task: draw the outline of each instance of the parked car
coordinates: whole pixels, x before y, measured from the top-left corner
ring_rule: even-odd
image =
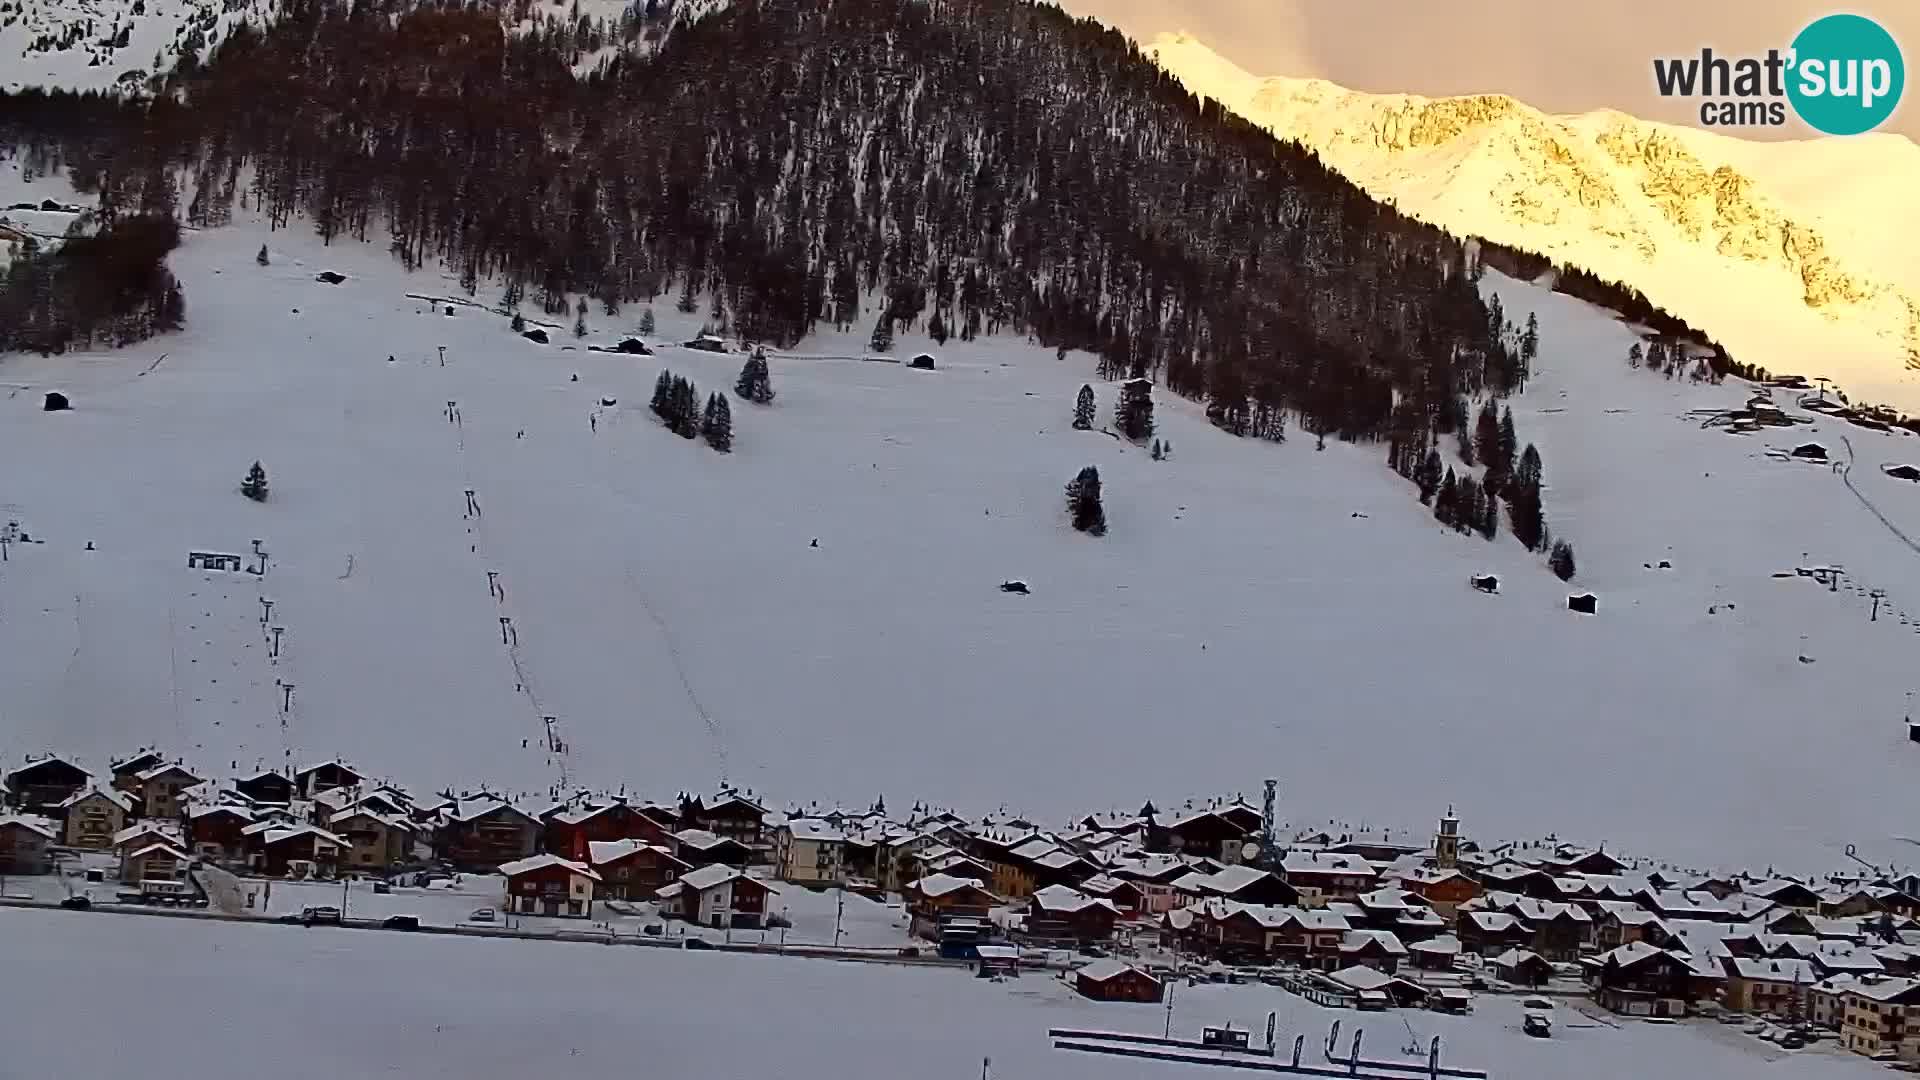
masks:
[[[342,924],[342,913],[338,908],[329,906],[303,908],[301,915],[301,921],[308,926],[319,924],[338,925]]]
[[[91,903],[89,897],[83,894],[76,894],[64,898],[58,903],[61,908],[72,910],[89,910]]]
[[[683,940],[683,948],[690,950],[709,950],[713,948],[711,943],[701,938],[693,937],[688,937]]]
[[[392,887],[390,883],[383,881],[377,881],[373,883],[372,890],[375,894],[391,894]]]
[[[492,923],[496,921],[496,913],[494,909],[489,907],[484,907],[472,911],[469,917],[471,922],[480,923]]]
[[[394,915],[383,920],[382,925],[384,929],[411,931],[419,929],[421,924],[418,916],[408,915]]]
[[[1799,1049],[1806,1045],[1806,1041],[1803,1036],[1796,1032],[1788,1032],[1779,1039],[1779,1044],[1781,1048],[1790,1050]]]

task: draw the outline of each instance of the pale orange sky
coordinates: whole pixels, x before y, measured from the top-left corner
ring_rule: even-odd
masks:
[[[1799,29],[1821,15],[1847,11],[1875,19],[1892,34],[1903,50],[1909,83],[1898,111],[1880,131],[1896,131],[1920,141],[1920,90],[1913,86],[1920,61],[1920,0],[1866,0],[1829,6],[1800,0],[1620,0],[1578,5],[1535,0],[1493,0],[1445,5],[1399,0],[1061,0],[1070,12],[1099,18],[1145,43],[1161,32],[1185,30],[1254,75],[1312,76],[1369,92],[1407,92],[1433,96],[1502,91],[1550,112],[1581,112],[1607,106],[1650,119],[1697,126],[1698,102],[1662,99],[1653,89],[1653,57],[1697,55],[1703,45],[1732,57],[1786,47]],[[1806,137],[1816,134],[1794,119],[1785,128],[1716,129],[1757,138]]]

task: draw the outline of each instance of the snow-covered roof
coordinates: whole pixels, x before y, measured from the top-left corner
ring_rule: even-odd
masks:
[[[907,889],[928,897],[941,897],[970,887],[984,891],[986,887],[981,880],[974,878],[963,878],[937,873],[916,880],[906,885]]]
[[[721,864],[711,864],[681,875],[677,880],[686,888],[698,891],[704,891],[728,882],[742,880],[752,881],[773,890],[778,891],[770,884],[751,877],[739,869]]]
[[[177,772],[198,783],[200,778],[179,764],[171,763],[161,763],[136,774],[136,779],[144,782]]]
[[[14,827],[30,831],[50,841],[56,839],[56,834],[50,823],[40,818],[21,815],[0,816],[0,829]]]
[[[1370,947],[1377,946],[1392,955],[1407,955],[1408,949],[1393,932],[1381,930],[1348,930],[1344,936],[1340,947],[1343,952],[1360,951]]]
[[[1819,976],[1813,964],[1807,960],[1786,958],[1746,958],[1734,957],[1725,961],[1726,971],[1732,977],[1748,980],[1809,984],[1817,981]]]
[[[59,804],[61,809],[69,809],[94,797],[107,799],[124,811],[132,811],[134,801],[125,793],[115,789],[93,786],[82,789]]]
[[[512,877],[556,866],[564,868],[570,873],[600,881],[600,875],[588,866],[548,853],[540,853],[530,857],[501,865],[498,869],[499,873],[508,877]]]
[[[1451,934],[1444,934],[1422,941],[1416,942],[1407,946],[1409,951],[1443,955],[1454,955],[1462,952],[1462,945],[1458,938]]]
[[[1281,868],[1285,876],[1290,879],[1296,875],[1310,875],[1376,876],[1376,872],[1370,863],[1356,856],[1321,852],[1305,852],[1289,851],[1281,858]]]
[[[1642,941],[1637,941],[1620,946],[1598,957],[1597,962],[1603,965],[1610,962],[1622,967],[1628,967],[1662,955],[1673,957],[1673,953]]]
[[[813,819],[803,819],[786,822],[786,827],[794,841],[809,841],[819,843],[844,843],[848,838],[846,833],[824,821]]]
[[[1118,915],[1118,910],[1110,900],[1090,896],[1066,886],[1054,885],[1036,891],[1032,899],[1037,909],[1056,913],[1071,914],[1095,908],[1102,908]]]
[[[178,831],[168,828],[155,821],[144,821],[129,826],[115,833],[112,842],[112,846],[119,847],[136,838],[146,835],[175,839]]]
[[[725,843],[738,843],[711,831],[699,829],[685,829],[675,833],[674,838],[681,846],[702,850],[709,849]]]
[[[680,862],[669,847],[631,838],[624,838],[610,841],[592,841],[588,842],[589,862],[593,865],[598,866],[624,858],[641,851],[650,850]]]
[[[228,814],[251,821],[255,813],[249,808],[226,802],[219,802],[197,806],[188,811],[188,817],[194,821],[220,814]]]
[[[1493,967],[1511,969],[1523,963],[1545,963],[1544,959],[1534,952],[1530,950],[1518,948],[1511,948],[1492,958],[1489,962]]]
[[[1380,990],[1395,981],[1395,977],[1365,965],[1353,965],[1330,973],[1327,977],[1331,980],[1355,991],[1363,992]]]
[[[1076,976],[1095,982],[1106,982],[1131,970],[1157,982],[1160,980],[1149,972],[1123,960],[1110,958],[1095,961],[1076,970]]]
[[[177,845],[163,841],[158,841],[138,848],[127,855],[128,859],[137,859],[155,853],[160,853],[175,859],[184,859],[189,858],[188,854]]]
[[[316,826],[303,824],[290,826],[280,823],[272,823],[279,827],[268,829],[263,838],[263,843],[270,846],[309,836],[317,840],[341,847],[349,846],[349,841],[334,833]]]

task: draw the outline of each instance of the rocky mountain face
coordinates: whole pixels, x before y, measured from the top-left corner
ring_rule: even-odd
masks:
[[[1807,152],[1804,146],[1756,147],[1724,136],[1649,122],[1614,111],[1554,117],[1501,94],[1436,99],[1400,94],[1366,94],[1320,80],[1252,77],[1188,35],[1160,37],[1146,52],[1183,83],[1286,139],[1297,140],[1371,193],[1422,220],[1554,258],[1626,284],[1722,341],[1737,359],[1772,369],[1833,376],[1865,398],[1920,409],[1920,284],[1900,269],[1832,242],[1829,232],[1873,228],[1858,206],[1822,206],[1818,199],[1791,198],[1768,182],[1769,158]],[[1911,141],[1886,135],[1870,152],[1896,177],[1920,162]],[[1859,191],[1832,196],[1857,204]]]

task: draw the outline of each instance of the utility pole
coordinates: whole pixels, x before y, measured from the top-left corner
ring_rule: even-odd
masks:
[[[1164,1037],[1170,1039],[1174,1005],[1174,993],[1177,983],[1170,979],[1166,985],[1167,990],[1166,1015]]]
[[[445,346],[438,346],[439,360],[439,366],[444,367],[445,361]]]
[[[843,887],[837,894],[836,919],[833,944],[837,948],[840,944],[842,933],[842,919],[844,912],[844,903],[845,891]]]
[[[1872,600],[1872,609],[1870,615],[1870,621],[1877,621],[1877,614],[1881,599],[1885,597],[1885,590],[1876,588],[1871,590],[1869,595]]]

